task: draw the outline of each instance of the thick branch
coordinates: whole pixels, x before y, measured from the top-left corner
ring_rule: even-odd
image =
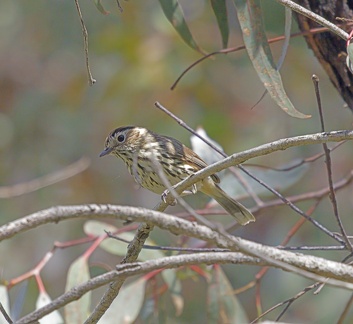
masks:
[[[104,217],[104,215],[116,215],[118,219],[129,220],[130,214],[133,220],[148,222],[148,217],[159,213],[151,210],[139,208],[136,215],[136,208],[120,206],[112,212],[109,205],[98,205],[92,204],[72,207],[58,206],[34,213],[33,214],[0,227],[0,240],[7,239],[18,233],[31,229],[46,223],[56,222],[68,218],[91,218]],[[319,133],[288,138],[279,140],[266,144],[238,153],[232,155],[199,171],[192,176],[181,182],[176,188],[177,192],[181,192],[195,183],[204,178],[227,168],[244,162],[249,159],[269,154],[278,151],[298,146],[326,143],[329,142],[338,142],[353,139],[353,131],[343,130],[324,133]],[[157,209],[162,211],[167,206],[163,201]],[[148,216],[140,219],[139,220],[137,215]]]
[[[88,219],[96,218],[130,219],[139,222],[147,222],[178,235],[185,235],[197,238],[221,247],[230,249],[232,251],[239,251],[244,252],[249,255],[260,255],[264,260],[271,259],[272,263],[277,261],[282,264],[275,264],[284,270],[288,270],[287,265],[313,272],[320,276],[333,278],[348,282],[353,282],[353,268],[347,265],[312,256],[307,256],[302,254],[285,251],[272,247],[253,242],[232,236],[227,236],[218,233],[207,227],[191,222],[163,213],[141,208],[121,206],[105,205],[84,205],[80,206],[69,206],[52,208],[36,214],[36,224],[52,222],[56,223],[61,220],[84,218]],[[26,223],[33,219],[33,215],[18,221],[11,223]],[[55,216],[51,216],[51,211],[55,212]],[[290,270],[299,273],[294,269]],[[0,228],[0,233],[2,232],[2,228]],[[22,231],[26,230],[22,227]]]
[[[120,280],[125,281],[127,277],[144,274],[159,269],[169,269],[176,268],[187,265],[200,264],[205,264],[209,265],[214,264],[242,264],[262,266],[267,265],[267,263],[255,258],[245,256],[241,253],[225,252],[219,253],[203,253],[189,254],[167,257],[156,260],[124,264],[118,265],[115,271],[110,271],[104,274],[91,279],[85,283],[78,285],[54,300],[49,304],[27,315],[15,323],[17,324],[33,322],[54,311],[61,308],[67,304],[80,298],[86,293],[109,283],[115,280]]]
[[[131,263],[118,265],[115,271],[111,271],[91,279],[84,283],[73,288],[47,305],[29,314],[16,322],[19,323],[27,323],[35,321],[75,300],[79,299],[87,292],[100,287],[114,281],[125,281],[127,277],[144,274],[159,269],[169,269],[187,265],[200,264],[245,264],[250,265],[265,266],[270,264],[257,258],[246,256],[240,253],[228,252],[221,252],[217,253],[198,253],[167,257],[159,259],[142,262]],[[317,269],[317,264],[312,261],[311,257],[306,257],[306,261],[307,267],[314,271]],[[351,267],[347,265],[343,265],[339,264],[337,271],[344,269],[350,273]],[[353,285],[347,283],[347,288],[353,289]],[[325,264],[328,261],[324,260]]]

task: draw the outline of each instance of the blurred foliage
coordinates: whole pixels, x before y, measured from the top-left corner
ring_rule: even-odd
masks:
[[[123,163],[114,158],[98,159],[106,136],[114,127],[131,124],[144,126],[157,132],[175,137],[188,144],[190,135],[173,120],[154,108],[154,102],[159,101],[194,128],[201,125],[229,154],[280,138],[320,131],[311,74],[319,75],[327,130],[351,129],[352,117],[301,38],[292,39],[281,73],[286,90],[298,110],[313,117],[307,120],[291,118],[278,109],[268,95],[256,108],[250,109],[262,95],[264,89],[244,51],[216,56],[201,63],[188,72],[173,92],[170,87],[183,70],[200,57],[199,53],[186,46],[165,17],[157,1],[122,1],[124,12],[120,12],[114,1],[103,3],[110,15],[102,15],[91,2],[80,2],[82,12],[89,35],[90,64],[96,84],[90,88],[87,81],[81,29],[74,2],[41,0],[17,2],[10,0],[2,0],[0,4],[0,148],[1,152],[0,177],[2,186],[17,184],[57,171],[84,156],[91,158],[91,165],[88,170],[68,180],[23,196],[0,200],[1,225],[52,205],[92,203],[111,203],[152,208],[161,198],[142,189],[137,190]],[[2,278],[8,280],[32,268],[52,246],[54,241],[64,241],[84,236],[82,220],[50,225],[29,232],[3,242],[0,247],[0,262]],[[285,321],[310,322],[324,320],[328,322],[337,319],[349,293],[340,291],[332,301],[332,288],[326,287],[319,295],[301,298],[285,317]],[[198,1],[181,1],[189,27],[200,47],[209,52],[220,49],[222,42],[217,23],[208,2]],[[279,244],[298,217],[286,207],[265,211],[256,223],[236,231],[238,235],[266,244]],[[307,285],[309,281],[272,269],[263,280],[264,309],[296,294]],[[43,272],[44,284],[50,296],[56,296],[63,291],[69,266],[87,246],[59,251]],[[310,175],[283,193],[291,195],[327,187],[324,159],[320,159],[310,167]],[[178,322],[194,322],[201,319],[192,311],[205,305],[205,290],[199,289],[201,282],[191,281],[183,290],[186,300],[184,312]],[[323,148],[310,146],[299,148],[265,157],[255,162],[275,167],[321,152]],[[284,9],[274,2],[263,2],[268,38],[283,34]],[[334,176],[337,181],[348,173],[352,159],[351,144],[347,143],[333,153]],[[256,268],[227,266],[224,271],[236,290],[253,279]],[[326,244],[327,238],[307,224],[293,240],[292,244]],[[243,43],[233,6],[228,2],[230,32],[228,46],[237,46]],[[352,209],[351,188],[338,193],[339,207],[344,223]],[[315,213],[325,225],[334,227],[332,208],[326,198]],[[253,291],[238,296],[250,319],[256,317],[254,295]],[[155,229],[152,238],[157,244],[174,245],[179,239]],[[102,251],[92,256],[90,263],[104,263],[114,266],[118,261]],[[188,198],[191,204],[200,207],[205,198],[197,196]],[[270,45],[276,59],[280,54],[281,43]],[[330,252],[324,255],[339,261],[344,254]],[[27,296],[38,296],[38,291],[31,285]],[[33,308],[33,301],[25,304],[25,313]],[[300,205],[304,210],[311,205],[307,202]],[[176,207],[167,211],[173,213],[181,209]]]

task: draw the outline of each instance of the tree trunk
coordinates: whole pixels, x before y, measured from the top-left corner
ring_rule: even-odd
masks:
[[[318,34],[308,34],[305,38],[308,45],[313,51],[334,85],[350,109],[353,111],[353,77],[346,65],[346,41],[330,32],[325,32]],[[321,16],[334,24],[342,23],[337,21],[335,17],[350,18],[353,16],[353,0],[297,0],[296,2],[307,9]],[[299,14],[296,14],[299,27],[302,32],[308,32],[310,29],[320,27],[317,23]],[[349,33],[350,28],[343,28]]]

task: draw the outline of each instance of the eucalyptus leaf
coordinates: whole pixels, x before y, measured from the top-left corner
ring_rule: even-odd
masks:
[[[79,300],[72,302],[65,306],[65,323],[84,323],[88,316],[90,309],[91,296],[91,292],[87,292],[86,294],[82,296]],[[89,269],[86,257],[80,257],[72,263],[69,269],[68,273],[66,286],[64,291],[67,291],[76,286],[83,283],[88,281],[90,278]]]
[[[243,308],[236,296],[231,293],[233,289],[228,279],[221,268],[219,266],[215,266],[212,273],[212,277],[211,282],[208,287],[208,306],[208,323],[250,323]]]
[[[260,0],[233,0],[235,5],[238,18],[241,28],[246,49],[254,67],[260,79],[267,90],[271,97],[284,112],[291,116],[299,118],[308,118],[312,116],[306,115],[296,110],[294,106],[288,97],[284,89],[281,77],[274,63],[272,55],[265,32],[265,27],[263,21],[263,17]]]
[[[10,316],[10,305],[9,298],[8,294],[7,287],[3,285],[0,285],[0,301],[7,314]],[[0,324],[8,324],[8,322],[1,313],[0,315]]]
[[[64,321],[62,317],[59,312],[59,311],[56,310],[40,319],[39,322],[41,324],[59,324],[64,323]],[[37,299],[36,304],[36,310],[45,306],[51,303],[52,301],[49,295],[48,294],[44,292],[40,292]]]
[[[83,228],[84,231],[86,235],[95,236],[99,236],[106,233],[104,232],[107,231],[113,233],[117,230],[117,227],[114,226],[110,224],[103,222],[94,220],[90,220],[86,222],[85,221]]]
[[[177,277],[177,269],[167,269],[162,271],[162,276],[164,280],[168,286],[168,291],[171,295],[172,301],[176,310],[176,316],[180,316],[182,312],[184,307],[184,299],[182,295],[182,286],[180,281]]]
[[[102,1],[100,0],[94,0],[94,4],[95,4],[97,8],[102,14],[107,15],[109,14],[109,11],[105,10],[105,9],[102,4]]]
[[[211,0],[211,4],[212,8],[217,20],[218,26],[219,29],[221,34],[222,40],[222,44],[223,48],[226,48],[228,44],[229,35],[228,14],[227,10],[226,1],[224,0]]]
[[[198,46],[193,37],[186,22],[182,8],[177,0],[158,0],[164,13],[169,22],[171,23],[177,32],[179,34],[186,44],[201,53],[203,53],[202,49]]]
[[[136,319],[142,307],[145,293],[146,279],[143,277],[129,284],[125,285],[121,288],[119,293],[103,316],[102,317],[99,322],[101,324],[111,324],[122,323],[126,324],[133,323]]]

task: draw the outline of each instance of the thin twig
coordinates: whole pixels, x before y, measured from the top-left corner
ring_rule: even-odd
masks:
[[[352,305],[353,301],[353,294],[352,294],[349,299],[345,306],[345,307],[337,322],[337,324],[343,324],[346,317],[347,317],[349,310]]]
[[[156,157],[152,154],[151,155],[151,161],[155,168],[154,168],[163,183],[163,184],[172,195],[183,208],[198,221],[202,224],[211,228],[211,229],[216,230],[216,229],[215,225],[206,219],[207,218],[202,217],[196,213],[194,209],[182,199],[180,195],[175,191],[173,187],[168,180],[159,162]]]
[[[333,207],[334,215],[339,226],[340,230],[348,248],[353,252],[353,248],[352,244],[348,238],[340,217],[338,211],[338,207],[334,188],[332,176],[332,166],[330,152],[328,148],[326,143],[322,143],[325,154],[328,180],[330,192],[329,196]],[[323,114],[320,94],[319,87],[319,79],[316,75],[312,75],[312,79],[314,86],[319,113],[321,126],[321,131],[325,133],[325,127]]]
[[[325,153],[323,152],[321,153],[315,154],[315,155],[310,157],[299,160],[298,162],[287,167],[280,168],[272,167],[266,167],[268,168],[275,171],[282,172],[289,171],[301,166],[302,165],[306,163],[309,163],[314,162],[324,156],[325,156]],[[329,149],[331,153],[332,152],[342,145],[346,143],[347,142],[343,141],[341,142],[336,144],[331,148]],[[247,166],[251,166],[251,164],[247,164]],[[257,167],[261,167],[263,166],[259,166]]]
[[[123,9],[119,1],[120,0],[116,0],[118,8],[121,13],[123,12]]]
[[[340,142],[344,140],[349,140],[353,139],[353,131],[343,130],[345,131],[336,131],[321,133],[311,134],[286,138],[272,142],[238,153],[232,155],[225,159],[208,166],[182,181],[174,189],[179,193],[192,186],[192,185],[209,176],[227,168],[244,162],[249,159],[270,154],[277,151],[282,151],[293,147],[316,144],[321,144],[324,142]],[[55,207],[55,208],[43,211],[32,215],[33,220],[27,220],[27,218],[22,218],[1,226],[0,227],[0,240],[7,239],[21,232],[23,232],[41,225],[37,220],[37,217],[46,213],[53,213],[54,221],[56,213],[66,208],[64,207],[65,206]],[[92,209],[91,214],[93,215],[95,210],[101,210],[104,206],[104,210],[109,211],[109,205],[89,205]],[[136,216],[125,215],[121,215],[119,219],[127,220],[131,217],[135,217]],[[146,213],[145,217],[154,212],[147,209],[142,209]],[[167,206],[164,202],[160,202],[158,208],[164,208]],[[83,205],[82,209],[86,211],[87,205]],[[133,220],[142,221],[142,218],[136,218]],[[148,217],[144,218],[144,220],[148,221]]]
[[[272,264],[288,271],[291,271],[307,278],[318,281],[326,281],[326,277],[331,277],[327,283],[334,286],[353,290],[353,279],[351,266],[321,258],[281,250],[246,240],[238,237],[221,235],[207,227],[186,221],[167,214],[141,208],[136,208],[124,206],[100,205],[87,205],[85,206],[62,206],[38,212],[25,218],[13,222],[6,226],[9,230],[18,224],[19,228],[22,224],[32,228],[48,222],[52,222],[57,223],[62,220],[75,219],[88,219],[92,218],[99,219],[103,218],[124,219],[134,219],[141,222],[147,221],[164,229],[166,229],[177,235],[182,234],[200,239],[224,248],[228,248],[233,251],[239,251],[252,256],[261,255],[260,258],[266,261],[260,265]],[[133,250],[129,255],[135,257],[138,255],[140,247],[144,244],[144,238],[148,236],[148,231],[141,235],[136,239],[142,239],[142,243],[133,241],[129,246],[129,250]],[[92,281],[88,281],[84,286],[84,293],[93,289]],[[81,296],[76,295],[78,287],[75,287],[74,294],[69,295],[70,301],[75,300]],[[61,307],[53,301],[48,307],[52,310]],[[166,260],[152,260],[160,263],[167,266]],[[124,273],[121,278],[115,282],[124,282],[126,276]],[[109,277],[109,282],[118,278]],[[48,309],[46,305],[42,310],[47,312]],[[40,313],[44,316],[48,313]],[[21,323],[27,323],[24,319]],[[142,268],[140,263],[138,269]],[[128,258],[126,262],[131,262]]]
[[[260,179],[259,179],[246,170],[243,166],[239,165],[238,167],[244,172],[255,180],[267,189],[278,197],[287,205],[293,210],[297,213],[302,216],[310,222],[319,229],[325,233],[332,238],[336,240],[341,243],[345,243],[345,241],[344,241],[335,234],[333,233],[324,226],[314,219],[309,216],[305,213],[276,190],[268,185]]]
[[[203,56],[199,59],[194,62],[185,69],[171,86],[171,90],[174,90],[183,77],[194,67],[205,60],[216,55],[222,54],[226,54],[239,51],[245,49],[245,45],[240,45],[240,46],[229,48],[218,50]],[[329,29],[325,27],[320,27],[318,28],[314,28],[307,31],[299,32],[291,34],[290,38],[294,38],[296,37],[316,34],[325,32],[329,31]],[[268,40],[268,43],[275,43],[286,39],[284,35],[283,36],[279,36]],[[347,24],[347,25],[351,25],[352,23],[351,24]],[[261,97],[260,100],[262,99]]]
[[[287,199],[293,203],[310,200],[312,199],[319,200],[328,194],[329,194],[330,190],[327,186],[325,188],[292,196],[288,196]],[[251,212],[258,212],[262,210],[276,206],[283,205],[283,201],[279,199],[275,199],[264,202],[263,205],[251,208]],[[348,176],[338,181],[334,185],[334,190],[337,191],[344,188],[352,182],[353,178],[353,170],[351,170]],[[226,212],[222,210],[217,211],[216,209],[211,211],[207,209],[203,209],[201,210],[196,210],[197,213],[204,216],[207,215],[226,215]],[[189,213],[181,212],[176,214],[177,216],[182,217],[186,217],[190,216]],[[233,224],[226,228],[227,231],[231,231],[231,229],[236,229],[239,225]],[[259,216],[261,217],[261,213]]]
[[[90,160],[86,157],[82,157],[82,158],[61,170],[52,173],[26,182],[10,186],[4,186],[0,187],[0,198],[10,198],[15,197],[35,191],[56,183],[65,180],[78,174],[82,172],[88,168],[90,164]]]
[[[92,76],[90,68],[89,59],[88,40],[88,34],[87,29],[85,25],[81,11],[78,0],[75,0],[75,3],[80,20],[82,32],[83,33],[84,45],[85,58],[89,84],[91,87],[95,82],[96,84],[96,81]]]
[[[319,283],[316,283],[307,287],[303,290],[293,297],[277,304],[272,307],[253,320],[250,324],[256,323],[257,321],[265,316],[269,313],[278,308],[284,305],[293,303],[294,301],[309,291],[317,287]],[[278,317],[277,320],[278,322]]]
[[[280,245],[283,246],[287,245],[287,244],[291,238],[299,229],[302,224],[304,224],[305,220],[304,218],[301,218],[290,230],[288,234],[286,236],[282,241]],[[266,266],[261,269],[255,276],[255,283],[257,288],[258,286],[258,291],[260,291],[260,284],[262,279],[266,274],[269,271],[270,267]],[[312,214],[315,210],[319,202],[317,201],[315,204],[310,207],[306,213],[311,216]],[[257,303],[261,305],[261,296],[260,292],[256,292],[258,295],[257,299],[258,299]],[[263,312],[258,311],[258,315],[259,314]],[[288,308],[287,306],[284,311]]]
[[[168,251],[187,252],[191,252],[195,253],[200,252],[200,253],[207,252],[230,252],[230,250],[228,249],[216,248],[192,248],[176,247],[160,246],[143,244],[143,249],[155,250]],[[122,238],[108,231],[105,231],[108,237],[128,244],[130,243],[130,241]]]
[[[314,225],[332,238],[343,244],[343,240],[329,230],[318,222],[305,214],[305,213],[292,203],[276,190],[268,185],[263,181],[254,176],[254,175],[243,167],[239,162],[238,167],[240,169],[249,176],[261,185],[267,189],[278,197],[286,204],[292,209],[299,214],[304,217]],[[199,134],[178,117],[172,113],[158,102],[155,102],[155,106],[177,121],[179,125],[180,125],[186,129],[199,138],[217,152],[227,158],[223,162],[229,158],[226,154],[212,143]],[[181,187],[183,183],[189,179],[187,179],[181,182],[174,188]],[[201,171],[199,171],[194,174],[194,177],[197,173]],[[207,166],[203,171],[208,168]]]
[[[230,252],[230,249],[214,248],[195,248],[173,247],[164,246],[148,245],[144,244],[143,249],[172,251],[183,252],[194,252],[192,253],[201,252]],[[344,245],[340,246],[281,246],[276,247],[281,250],[298,251],[302,250],[305,251],[343,251],[348,249]],[[130,241],[122,238],[108,231],[105,231],[108,237],[128,244],[132,241]]]
[[[166,108],[158,102],[155,102],[155,106],[176,121],[180,125],[184,128],[186,129],[195,136],[197,137],[225,158],[229,156],[210,141],[205,138],[194,130],[194,129],[189,126],[181,119],[172,113]],[[262,206],[262,202],[251,189],[247,183],[244,178],[238,178],[240,183],[243,185],[244,189],[248,192],[250,196],[254,197],[255,202],[259,202]],[[235,172],[235,176],[238,177],[236,173]]]
[[[11,236],[10,234],[19,233],[44,224],[55,223],[62,221],[84,219],[117,219],[121,220],[132,219],[139,222],[148,222],[177,235],[184,235],[196,238],[210,243],[222,248],[228,248],[233,251],[247,251],[243,253],[254,255],[259,252],[268,256],[304,269],[314,271],[318,274],[342,280],[353,283],[353,276],[351,266],[321,258],[313,256],[289,252],[272,247],[250,241],[229,235],[225,236],[218,233],[205,226],[189,222],[171,215],[147,209],[127,206],[105,205],[92,205],[66,206],[59,206],[40,211],[0,227],[0,234],[4,232],[8,232],[7,238]]]
[[[80,298],[85,294],[93,290],[108,284],[114,286],[116,282],[124,281],[129,277],[146,274],[156,270],[165,269],[173,269],[184,266],[198,264],[223,264],[228,263],[239,264],[262,265],[267,263],[256,258],[245,256],[240,253],[228,252],[224,253],[204,253],[190,254],[175,256],[164,257],[156,260],[150,260],[143,262],[136,262],[117,265],[115,270],[110,271],[92,278],[85,282],[74,287],[55,299],[50,303],[28,314],[16,321],[16,324],[23,324],[34,323],[48,314]]]

